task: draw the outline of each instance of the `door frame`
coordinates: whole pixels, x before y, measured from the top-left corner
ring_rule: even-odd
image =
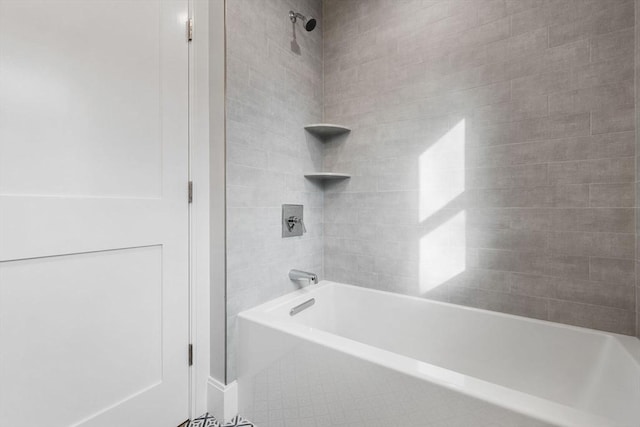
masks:
[[[193,19],[193,38],[189,45],[189,178],[193,183],[193,199],[189,211],[189,291],[190,341],[193,346],[193,364],[190,369],[190,419],[204,414],[208,409],[207,383],[211,376],[224,383],[226,362],[226,254],[225,230],[226,224],[225,163],[225,0],[189,0],[189,17]]]
[[[189,370],[190,380],[189,416],[191,420],[206,412],[206,379],[208,372],[209,344],[208,318],[209,314],[209,280],[207,239],[201,238],[209,234],[208,220],[209,210],[208,191],[203,191],[202,187],[209,173],[209,164],[202,159],[208,159],[209,153],[208,142],[209,136],[208,121],[208,46],[206,34],[208,33],[208,6],[206,0],[189,0],[189,18],[193,20],[193,37],[189,45],[189,179],[193,184],[193,200],[189,208],[189,341],[193,346],[193,363]],[[203,375],[205,387],[201,387]]]

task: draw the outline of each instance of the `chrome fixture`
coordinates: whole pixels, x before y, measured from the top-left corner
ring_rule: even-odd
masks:
[[[302,20],[303,24],[303,27],[309,32],[313,30],[316,26],[317,23],[315,18],[310,17],[308,18],[301,14],[290,10],[289,15],[291,22],[295,24],[298,18]]]
[[[316,299],[312,298],[294,307],[290,310],[290,316],[293,316],[315,304],[315,300]]]
[[[308,280],[309,284],[313,283],[316,284],[318,283],[318,278],[316,274],[299,270],[293,269],[289,271],[289,277],[292,281],[307,280]]]
[[[284,204],[282,207],[282,238],[300,236],[307,232],[303,218],[304,206],[300,205]]]

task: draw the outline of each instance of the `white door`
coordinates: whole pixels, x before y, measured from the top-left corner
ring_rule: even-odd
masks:
[[[188,418],[188,124],[188,43],[186,38],[187,0],[0,0],[0,426],[27,426],[174,427]]]

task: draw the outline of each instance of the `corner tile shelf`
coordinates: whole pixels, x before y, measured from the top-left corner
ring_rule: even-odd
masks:
[[[316,173],[311,173],[303,175],[308,179],[311,179],[324,181],[331,180],[337,180],[348,179],[352,177],[347,174],[340,173],[324,172],[318,172]]]
[[[325,124],[322,123],[318,124],[312,124],[305,126],[305,129],[312,134],[324,140],[327,140],[336,136],[347,133],[351,132],[351,129],[344,126],[332,124]]]
[[[314,135],[324,142],[330,140],[335,137],[351,132],[351,129],[347,127],[339,125],[323,123],[313,124],[305,126],[305,130]],[[305,178],[313,180],[324,181],[333,181],[349,179],[351,176],[343,173],[325,172],[313,172],[315,173],[304,174]]]

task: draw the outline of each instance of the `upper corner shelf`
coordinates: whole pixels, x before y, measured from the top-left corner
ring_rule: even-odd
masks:
[[[344,126],[332,124],[325,124],[322,123],[318,124],[311,124],[304,127],[309,132],[323,139],[331,138],[351,131],[351,129]]]

